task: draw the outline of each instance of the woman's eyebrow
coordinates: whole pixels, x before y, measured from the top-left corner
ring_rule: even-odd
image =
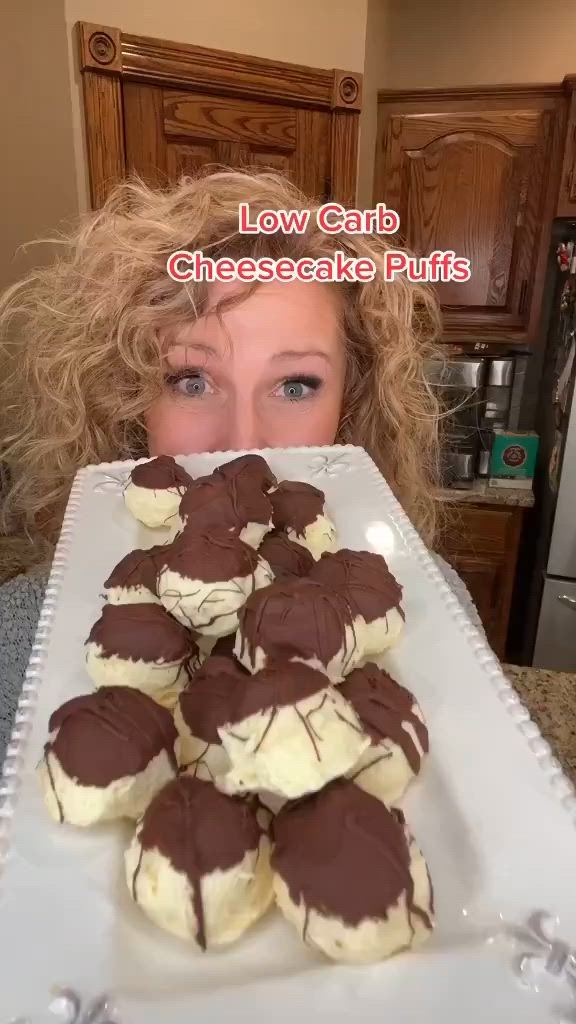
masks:
[[[321,350],[284,350],[274,354],[271,358],[271,360],[291,359],[301,359],[309,357],[318,357],[324,359],[327,363],[331,363],[331,358],[327,353]]]

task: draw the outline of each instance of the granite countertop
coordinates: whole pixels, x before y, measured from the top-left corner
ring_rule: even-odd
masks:
[[[439,489],[436,493],[438,500],[455,503],[466,504],[478,504],[510,506],[529,508],[535,504],[533,489],[489,487],[486,479],[476,479],[472,487],[467,489],[449,488]]]
[[[567,673],[529,667],[503,665],[503,669],[522,700],[561,764],[567,775],[576,786],[576,673]]]

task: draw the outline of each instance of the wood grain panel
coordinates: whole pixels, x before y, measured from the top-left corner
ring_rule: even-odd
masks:
[[[440,551],[449,563],[459,573],[469,589],[492,647],[500,658],[504,658],[514,582],[516,571],[523,512],[522,508],[511,508],[457,505],[452,509],[451,518],[440,545]]]
[[[333,102],[333,72],[231,52],[122,33],[121,42],[123,75],[127,80],[146,81],[201,90],[201,92],[252,98],[281,100],[296,105],[312,105],[331,110]]]
[[[330,179],[331,129],[331,117],[326,111],[298,110],[296,114],[297,118],[297,146],[292,159],[293,171],[293,180],[310,199],[325,199],[332,195]]]
[[[348,111],[340,111],[333,114],[332,123],[331,156],[331,195],[346,207],[355,207],[356,200],[358,148],[358,120]]]
[[[87,129],[93,144],[90,159],[94,195],[100,203],[109,190],[108,163],[115,168],[114,175],[135,172],[152,184],[162,184],[215,162],[235,167],[255,166],[274,169],[288,175],[308,196],[321,199],[335,198],[347,204],[355,201],[358,129],[363,76],[339,69],[325,70],[128,34],[109,26],[78,23],[80,67],[89,84],[92,72],[98,76],[105,102],[87,105]],[[109,152],[108,123],[115,122],[113,150]]]
[[[170,178],[167,157],[167,149],[163,130],[164,110],[162,89],[151,85],[137,85],[133,83],[126,83],[123,88],[127,166],[130,173],[136,173],[151,185],[164,185]]]
[[[124,116],[121,86],[118,79],[87,71],[83,76],[83,90],[86,119],[86,141],[90,180],[91,200],[93,208],[100,207],[112,187],[126,175],[126,158],[123,131],[123,120]],[[105,132],[106,146],[102,145],[102,132]]]
[[[219,162],[216,143],[210,144],[198,144],[190,143],[182,145],[172,142],[166,148],[166,167],[168,180],[174,181],[184,175],[189,176],[195,176],[206,164],[215,164]]]
[[[229,98],[185,93],[168,90],[164,94],[164,131],[167,136],[190,136],[196,139],[215,139],[283,150],[293,150],[296,143],[296,113],[292,108]]]
[[[562,116],[560,90],[510,89],[487,90],[483,103],[481,90],[461,90],[404,94],[380,93],[374,200],[384,202],[399,212],[401,224],[398,240],[424,256],[437,249],[451,251],[470,260],[472,276],[469,282],[435,285],[444,311],[445,340],[486,340],[518,342],[536,340],[554,197],[554,183],[559,163],[559,145]]]

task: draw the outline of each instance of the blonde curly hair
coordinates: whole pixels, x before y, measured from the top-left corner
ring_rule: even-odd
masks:
[[[252,218],[262,209],[316,209],[295,187],[277,173],[245,170],[204,173],[161,190],[153,190],[137,179],[119,184],[101,209],[83,218],[76,230],[60,240],[59,256],[51,266],[37,269],[6,291],[0,302],[0,460],[5,479],[0,526],[0,576],[5,578],[48,558],[58,533],[72,479],[79,468],[92,463],[146,455],[145,412],[164,389],[162,337],[203,313],[207,289],[205,284],[180,285],[166,273],[166,259],[175,249],[201,250],[213,256],[331,257],[337,248],[354,257],[371,257],[379,268],[388,243],[382,237],[353,234],[326,235],[311,216],[305,234],[241,235],[238,231],[238,204],[248,202]],[[434,488],[438,469],[438,405],[423,377],[423,358],[432,353],[439,326],[438,306],[432,291],[401,276],[387,283],[379,271],[373,282],[330,285],[343,290],[343,325],[347,348],[347,384],[337,440],[366,447],[424,538],[431,543],[435,528]]]

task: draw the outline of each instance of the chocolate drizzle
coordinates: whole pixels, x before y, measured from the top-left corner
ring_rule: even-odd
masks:
[[[252,661],[255,652],[259,647],[272,659],[288,661],[295,657],[307,660],[318,659],[325,666],[344,648],[347,664],[356,650],[355,635],[352,649],[348,651],[347,627],[354,633],[353,619],[348,604],[342,597],[316,582],[306,579],[284,583],[275,583],[254,593],[239,612],[240,657],[244,659],[248,655]]]
[[[62,804],[58,794],[50,762],[50,744],[45,744],[43,758],[46,767],[50,785],[55,801],[57,806],[60,824],[64,823],[65,818]]]
[[[346,597],[351,607],[354,617],[360,616],[368,623],[385,616],[390,609],[396,608],[404,618],[400,604],[402,596],[402,588],[390,571],[384,558],[378,554],[370,552],[342,549],[334,554],[324,553],[311,569],[310,578]]]
[[[290,540],[285,533],[273,532],[265,537],[259,548],[259,554],[268,562],[277,581],[286,581],[307,576],[315,563],[311,553],[303,546]]]
[[[277,486],[277,479],[263,457],[255,454],[249,454],[238,457],[219,467],[214,471],[214,475],[228,480],[237,479],[243,484],[251,485],[265,492]]]
[[[189,631],[158,604],[145,603],[118,605],[105,605],[99,618],[92,628],[87,641],[101,646],[104,656],[118,656],[129,660],[153,663],[183,663],[196,653],[196,645]]]
[[[48,753],[56,758],[66,775],[81,785],[105,788],[117,779],[139,775],[162,750],[166,752],[176,773],[177,768],[174,749],[177,734],[171,714],[142,692],[130,687],[102,687],[92,694],[72,699],[64,704],[51,715],[49,726],[50,733],[56,732],[54,739],[46,744],[44,755],[55,794],[54,783],[48,762]]]
[[[114,588],[133,588],[139,586],[143,586],[156,596],[156,584],[158,569],[158,559],[161,558],[164,547],[157,544],[149,549],[137,549],[132,551],[117,564],[104,584],[106,590]]]
[[[353,707],[366,732],[370,737],[374,745],[388,740],[400,747],[404,753],[414,775],[419,773],[421,762],[421,755],[410,733],[404,726],[406,722],[413,728],[421,748],[426,753],[429,748],[428,730],[414,710],[415,700],[410,691],[398,684],[389,674],[371,662],[349,674],[339,690]]]
[[[275,844],[272,856],[272,866],[287,886],[293,902],[324,915],[339,918],[348,926],[355,927],[367,919],[386,919],[405,893],[410,928],[414,917],[418,917],[431,930],[432,906],[420,907],[414,904],[414,881],[411,874],[411,840],[401,813],[389,808],[348,781],[338,780],[316,794],[286,805],[280,810],[272,825]],[[309,920],[305,915],[305,930]]]
[[[229,723],[238,723],[251,716],[269,710],[276,710],[294,705],[325,690],[330,684],[325,674],[300,662],[273,662],[260,672],[240,678],[238,687],[231,703]]]
[[[162,455],[147,462],[134,466],[130,476],[131,482],[136,486],[154,490],[174,490],[183,493],[193,482],[192,477],[176,462],[172,456]]]
[[[278,487],[270,496],[273,509],[273,523],[275,528],[279,530],[293,529],[298,536],[303,536],[306,528],[316,521],[318,517],[324,515],[324,507],[325,497],[323,492],[309,484],[302,482],[285,480],[280,483]]]
[[[221,533],[217,535],[198,532],[188,526],[176,540],[165,548],[157,560],[161,572],[165,567],[185,578],[206,583],[226,582],[236,577],[244,578],[253,576],[259,562],[258,553],[235,534],[229,533]]]
[[[232,703],[239,687],[252,678],[239,664],[226,657],[222,657],[212,654],[197,671],[191,681],[179,697],[179,705],[182,716],[192,735],[211,744],[221,744],[218,729],[232,720]]]
[[[144,851],[155,850],[169,861],[174,870],[186,875],[192,887],[194,912],[197,924],[196,941],[204,951],[210,938],[206,934],[202,884],[204,878],[217,870],[226,871],[239,865],[248,851],[258,851],[263,831],[259,825],[253,805],[247,801],[222,794],[209,783],[189,775],[181,775],[162,790],[153,800],[146,811],[139,827],[138,836],[141,846],[141,856],[132,880],[133,899],[138,902],[137,883]]]
[[[198,478],[183,496],[179,511],[180,517],[186,526],[197,531],[207,531],[212,535],[224,530],[239,532],[250,523],[254,523],[268,526],[272,518],[272,508],[269,497],[249,479],[245,483],[240,475],[226,477],[214,475]]]

